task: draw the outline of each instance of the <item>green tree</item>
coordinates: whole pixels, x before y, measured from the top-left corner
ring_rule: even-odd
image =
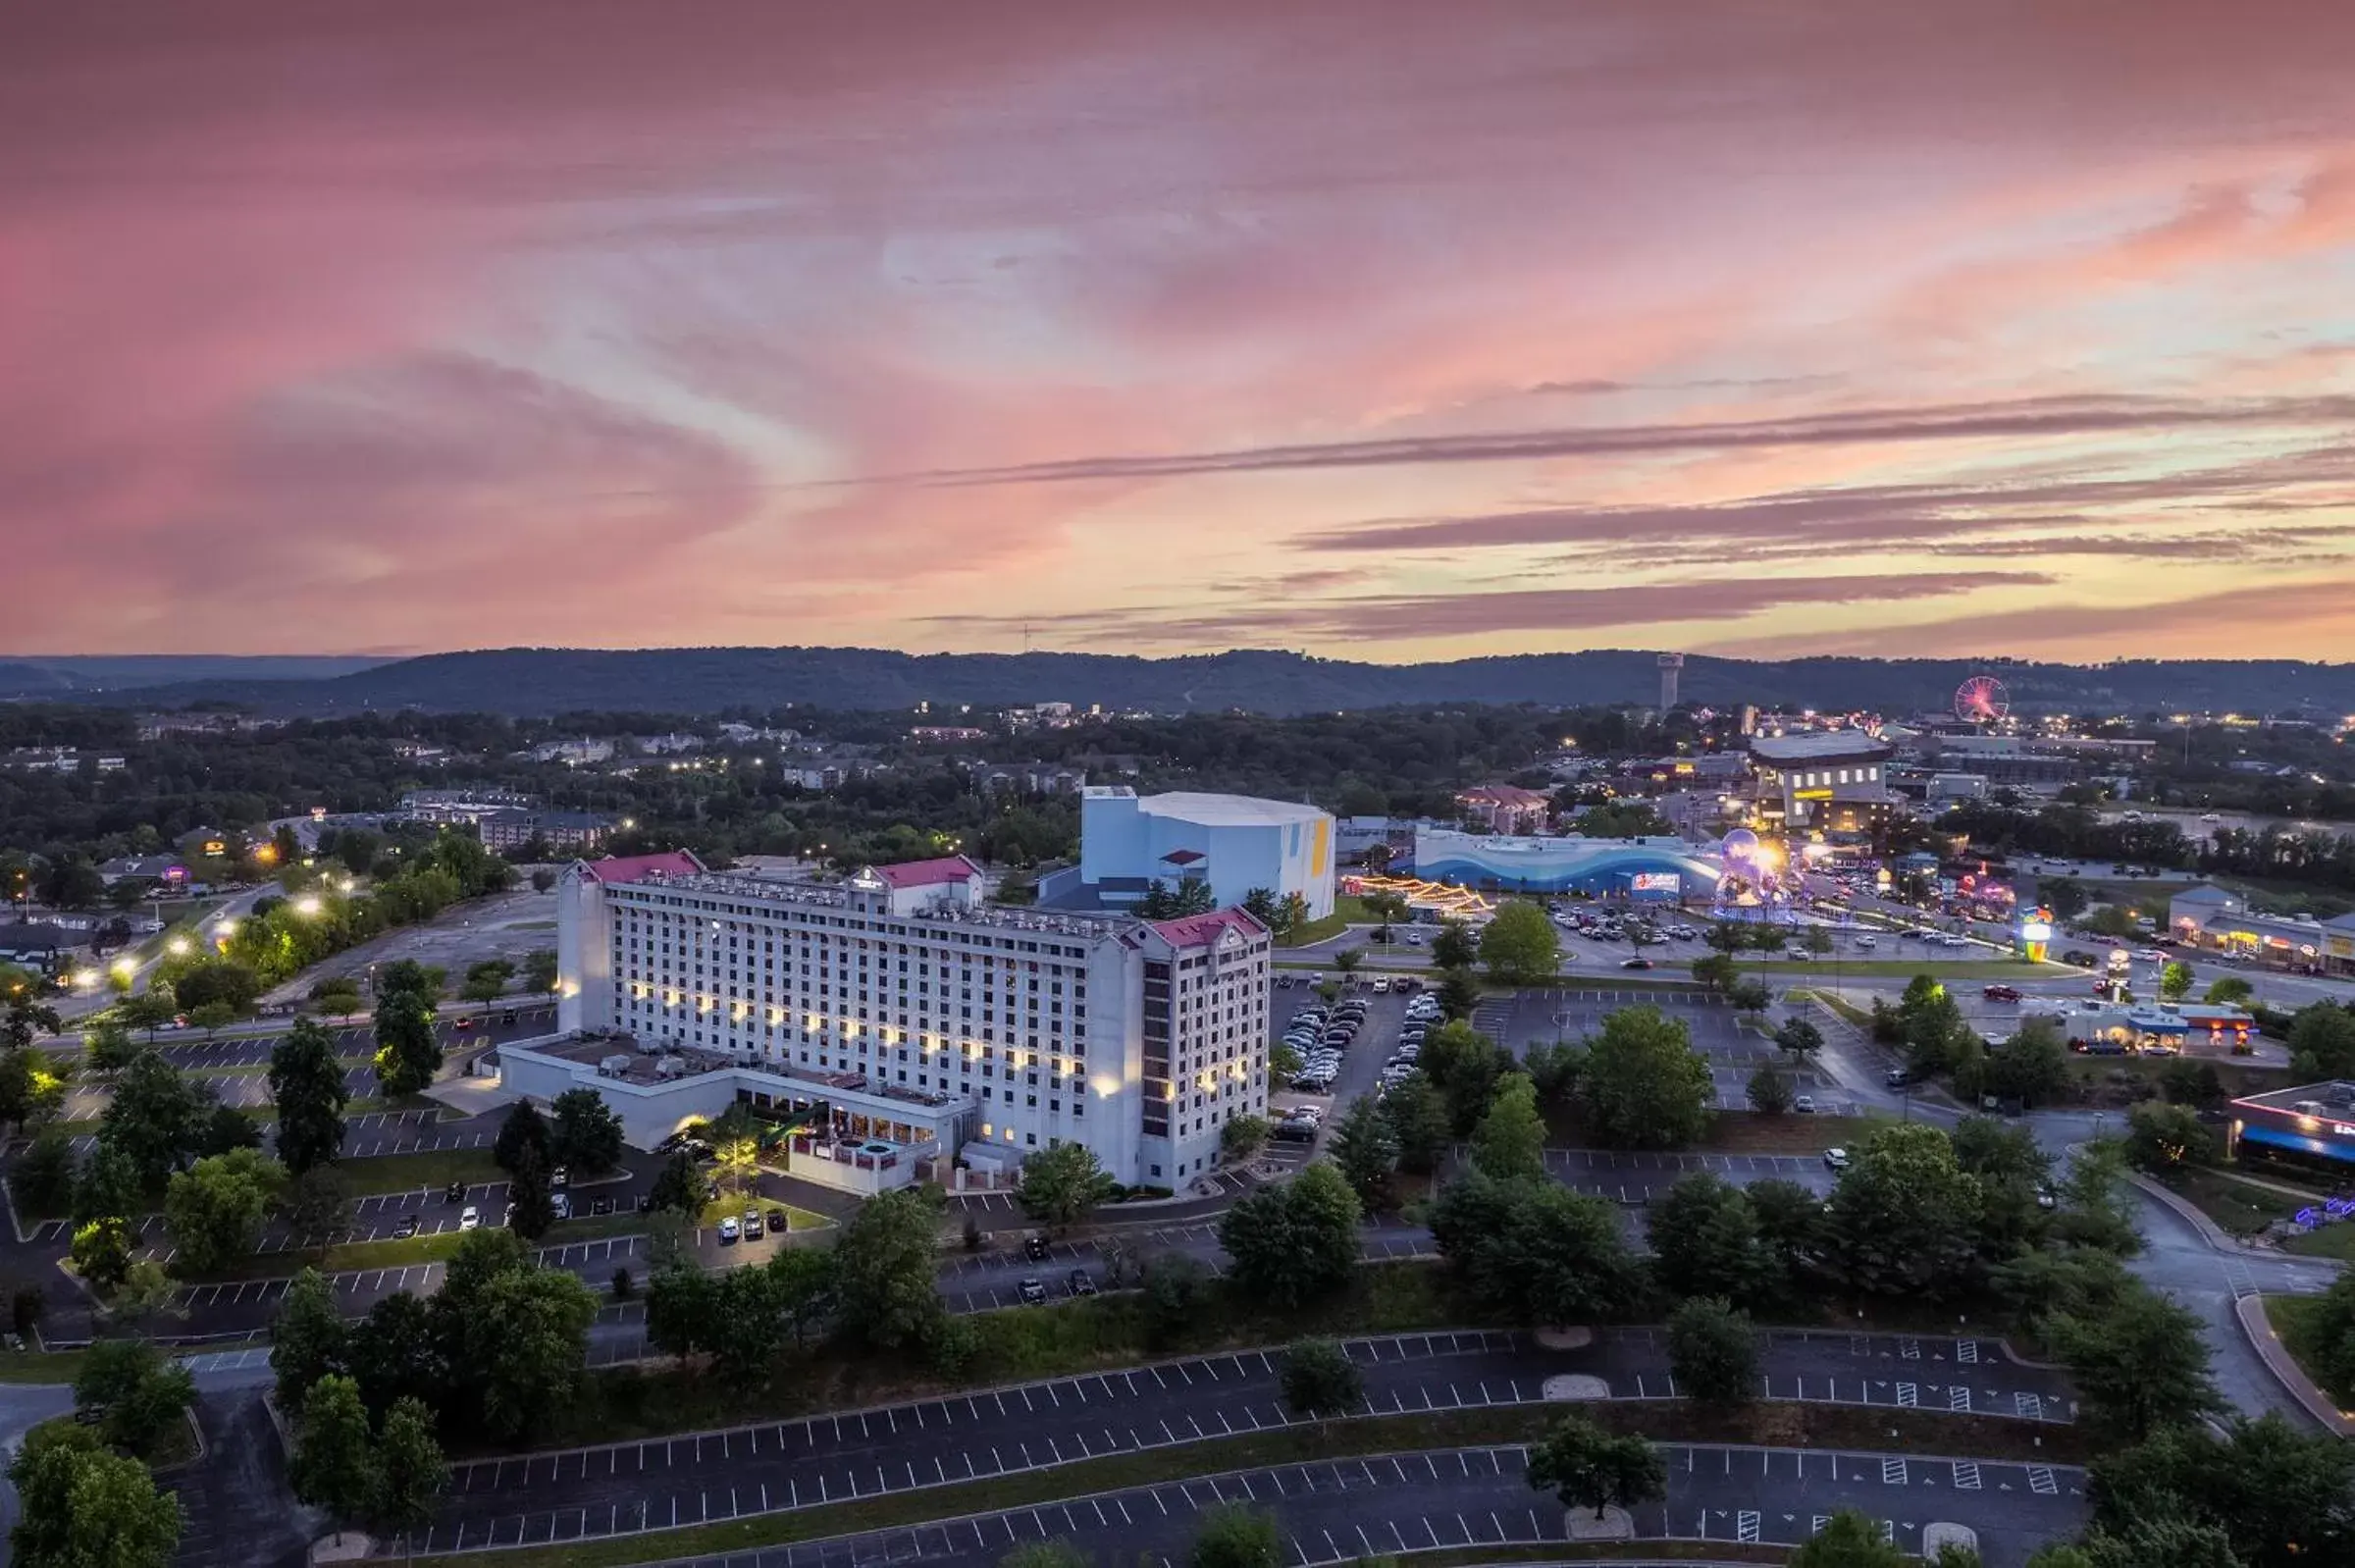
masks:
[[[2137,1284],[2095,1319],[2057,1314],[2044,1323],[2045,1337],[2068,1371],[2080,1397],[2080,1417],[2093,1431],[2113,1439],[2138,1442],[2163,1427],[2191,1422],[2225,1406],[2209,1374],[2209,1352],[2198,1316],[2152,1289]]]
[[[1204,1511],[1188,1558],[1189,1568],[1284,1568],[1285,1561],[1279,1525],[1274,1514],[1237,1505],[1221,1505]]]
[[[1556,929],[1538,905],[1516,901],[1503,904],[1481,933],[1478,948],[1480,958],[1493,979],[1506,984],[1538,984],[1551,979],[1559,973],[1560,952]]]
[[[315,1167],[334,1164],[340,1157],[345,1130],[343,1112],[348,1100],[343,1068],[337,1055],[332,1034],[315,1019],[297,1019],[288,1033],[273,1049],[268,1079],[278,1119],[276,1147],[279,1159],[297,1177]]]
[[[1426,1074],[1419,1071],[1409,1075],[1380,1103],[1381,1114],[1397,1145],[1399,1168],[1409,1174],[1428,1175],[1435,1171],[1453,1140],[1445,1101]]]
[[[2293,1018],[2287,1038],[2291,1056],[2290,1069],[2297,1081],[2308,1082],[2322,1079],[2355,1076],[2355,1016],[2333,1002],[2320,1001],[2299,1010]]]
[[[27,1217],[58,1214],[70,1209],[78,1171],[69,1135],[54,1125],[41,1129],[18,1158],[9,1176],[11,1192],[22,1213]]]
[[[173,1020],[177,1013],[177,1003],[170,994],[151,991],[124,998],[114,1006],[114,1015],[127,1029],[143,1030],[151,1042],[156,1030]]]
[[[1979,1178],[1962,1170],[1948,1134],[1936,1127],[1917,1123],[1882,1127],[1863,1138],[1835,1187],[1828,1212],[1841,1273],[1853,1288],[1878,1293],[1942,1297],[1967,1285],[1977,1265],[1976,1236],[1985,1198]]]
[[[134,1040],[127,1021],[107,1021],[94,1026],[84,1037],[86,1066],[94,1071],[107,1072],[119,1071],[145,1048],[141,1042]],[[128,1001],[116,1009],[119,1015],[129,1007]]]
[[[1522,1067],[1536,1087],[1539,1105],[1550,1109],[1566,1109],[1574,1103],[1580,1078],[1586,1067],[1585,1045],[1557,1041],[1553,1043],[1534,1042],[1523,1048]]]
[[[1378,922],[1377,940],[1387,944],[1390,938],[1390,930],[1393,923],[1407,919],[1410,907],[1405,896],[1396,892],[1375,891],[1364,894],[1361,899],[1362,906]]]
[[[368,1518],[376,1498],[376,1474],[368,1416],[353,1380],[339,1374],[328,1374],[315,1383],[304,1401],[296,1445],[289,1464],[289,1476],[296,1498],[325,1512],[334,1523],[339,1542],[344,1528]]]
[[[195,1399],[193,1377],[185,1367],[164,1358],[151,1342],[141,1339],[102,1338],[90,1345],[73,1388],[78,1415],[98,1421],[102,1435],[109,1443],[143,1457],[151,1456],[168,1434],[183,1422]]]
[[[181,1531],[181,1512],[175,1496],[157,1491],[145,1464],[105,1451],[92,1429],[66,1423],[52,1423],[33,1428],[8,1470],[19,1493],[20,1518],[10,1537],[16,1562],[26,1568],[167,1568],[174,1558]]]
[[[1589,1507],[1600,1519],[1611,1505],[1628,1509],[1666,1495],[1666,1466],[1653,1444],[1640,1437],[1611,1435],[1584,1415],[1565,1415],[1529,1452],[1528,1481],[1535,1490],[1552,1492],[1565,1508]]]
[[[1746,1098],[1753,1109],[1764,1115],[1779,1116],[1789,1111],[1794,1103],[1795,1094],[1791,1080],[1769,1061],[1754,1069],[1746,1082]]]
[[[1213,1304],[1213,1281],[1207,1269],[1199,1261],[1182,1254],[1170,1254],[1155,1258],[1144,1268],[1142,1299],[1147,1344],[1154,1350],[1166,1350],[1185,1342],[1200,1329]]]
[[[2218,1531],[2234,1545],[2234,1561],[2264,1568],[2290,1568],[2306,1562],[2349,1560],[2355,1549],[2355,1447],[2332,1436],[2292,1427],[2276,1413],[2254,1420],[2234,1416],[2221,1437],[2202,1424],[2164,1427],[2140,1445],[2105,1452],[2093,1462],[2090,1490],[2097,1533],[2128,1536],[2138,1525],[2172,1516]]]
[[[593,1088],[577,1088],[558,1094],[552,1104],[551,1152],[554,1162],[577,1174],[600,1175],[616,1169],[621,1163],[624,1146],[623,1127],[619,1117]]]
[[[497,959],[473,964],[468,969],[460,994],[463,1000],[485,1003],[497,1000],[504,991],[515,970],[514,964]]]
[[[327,1375],[344,1370],[351,1342],[330,1286],[316,1269],[306,1267],[297,1274],[281,1300],[272,1331],[271,1366],[276,1378],[276,1393],[281,1410],[301,1410],[312,1386]]]
[[[2253,987],[2249,981],[2239,976],[2227,975],[2213,980],[2204,993],[2204,1002],[2213,1005],[2242,1006],[2246,1004],[2253,993]]]
[[[910,1187],[881,1194],[863,1205],[840,1232],[835,1248],[840,1321],[853,1337],[872,1348],[887,1351],[921,1343],[944,1312],[935,1281],[936,1229],[942,1201],[937,1189]]]
[[[210,1094],[157,1055],[148,1052],[133,1062],[118,1076],[110,1102],[100,1119],[100,1142],[121,1151],[131,1163],[144,1186],[160,1187],[168,1176],[198,1157],[216,1102]]]
[[[1338,973],[1345,979],[1353,974],[1362,963],[1363,955],[1359,950],[1353,948],[1337,951],[1332,955],[1332,963]]]
[[[495,1138],[493,1148],[494,1161],[499,1168],[512,1174],[528,1150],[544,1170],[555,1163],[553,1134],[547,1119],[528,1099],[519,1099],[513,1104]]]
[[[1450,1020],[1461,1020],[1469,1018],[1479,1005],[1483,993],[1479,982],[1468,967],[1444,969],[1436,991],[1443,1016]]]
[[[1350,1279],[1361,1252],[1357,1229],[1363,1209],[1345,1179],[1328,1164],[1311,1165],[1288,1183],[1264,1189],[1236,1203],[1221,1220],[1219,1235],[1230,1260],[1229,1277],[1246,1298],[1261,1300],[1288,1310],[1335,1291]]]
[[[1769,1290],[1783,1289],[1806,1275],[1828,1253],[1829,1241],[1823,1200],[1806,1186],[1783,1178],[1765,1178],[1749,1183],[1743,1190],[1754,1215],[1757,1235],[1773,1266],[1767,1276]]]
[[[518,1153],[517,1161],[510,1171],[508,1228],[527,1241],[536,1242],[547,1234],[556,1219],[550,1172],[527,1144]]]
[[[444,1049],[434,1023],[434,1002],[426,991],[401,983],[389,990],[387,979],[380,977],[378,984],[379,1001],[374,1014],[375,1069],[382,1091],[389,1096],[419,1092],[431,1084],[444,1063]]]
[[[2051,1103],[2063,1097],[2072,1083],[2068,1056],[2056,1028],[2041,1019],[2029,1022],[1989,1053],[1982,1066],[1979,1083],[1981,1092],[2031,1106]]]
[[[1439,1090],[1446,1106],[1450,1135],[1458,1138],[1469,1134],[1487,1111],[1508,1061],[1491,1038],[1474,1030],[1467,1021],[1452,1019],[1428,1032],[1418,1064],[1422,1075]]]
[[[1756,1213],[1748,1194],[1704,1171],[1683,1174],[1661,1198],[1646,1210],[1648,1238],[1653,1254],[1653,1273],[1663,1289],[1678,1297],[1720,1295],[1742,1303],[1755,1303],[1774,1297],[1784,1282],[1782,1266],[1761,1235]]]
[[[2162,967],[2159,989],[2162,1000],[2171,1003],[2178,1003],[2189,994],[2194,983],[2194,975],[2190,966],[2179,961],[2172,961]]]
[[[1685,1396],[1708,1403],[1729,1404],[1746,1402],[1754,1396],[1758,1373],[1758,1339],[1749,1315],[1719,1296],[1695,1296],[1684,1301],[1669,1318],[1668,1334],[1672,1373]]]
[[[654,1210],[688,1214],[699,1213],[703,1205],[705,1184],[692,1156],[683,1151],[672,1154],[657,1174],[650,1194],[651,1205]]]
[[[2213,1163],[2217,1153],[2215,1138],[2190,1107],[2145,1100],[2128,1108],[2125,1144],[2128,1160],[2137,1168],[2151,1173]]]
[[[1788,1057],[1802,1064],[1812,1062],[1814,1054],[1825,1044],[1821,1030],[1809,1019],[1796,1016],[1783,1020],[1777,1027],[1773,1036],[1774,1045]]]
[[[533,950],[525,956],[523,969],[523,987],[526,991],[544,994],[555,990],[559,974],[559,965],[556,953],[550,949]]]
[[[1736,981],[1726,992],[1727,1001],[1739,1011],[1752,1015],[1762,1014],[1774,1001],[1773,993],[1764,980],[1755,976],[1746,975]]]
[[[377,1476],[368,1521],[379,1533],[403,1538],[431,1523],[439,1497],[447,1488],[449,1472],[436,1434],[433,1413],[423,1400],[408,1396],[395,1401],[385,1418],[375,1456]]]
[[[1489,1111],[1472,1133],[1472,1158],[1476,1168],[1495,1179],[1526,1177],[1543,1180],[1545,1173],[1544,1158],[1544,1125],[1537,1107],[1536,1086],[1525,1074],[1508,1074],[1497,1084]]]
[[[142,1211],[143,1195],[140,1173],[129,1154],[116,1144],[102,1137],[79,1172],[73,1197],[72,1218],[78,1226],[106,1217],[127,1218]]]
[[[1600,1031],[1590,1043],[1580,1090],[1590,1131],[1603,1145],[1633,1148],[1679,1148],[1699,1139],[1710,1124],[1715,1095],[1713,1079],[1706,1060],[1692,1050],[1688,1028],[1652,1005],[1619,1008],[1605,1018]]]
[[[1725,952],[1713,952],[1694,961],[1691,966],[1692,978],[1712,993],[1722,995],[1731,989],[1742,976],[1733,958]],[[1717,931],[1725,927],[1712,928],[1712,935]]]
[[[2301,1350],[2322,1385],[2343,1403],[2355,1403],[2355,1273],[2341,1272],[2319,1297],[2311,1298]]]
[[[1286,1405],[1302,1415],[1344,1416],[1365,1400],[1362,1373],[1335,1341],[1322,1338],[1297,1341],[1286,1349],[1279,1370]]]
[[[1640,1277],[1626,1246],[1615,1207],[1604,1200],[1569,1190],[1551,1181],[1494,1180],[1475,1170],[1448,1183],[1432,1206],[1429,1221],[1438,1247],[1473,1298],[1490,1312],[1527,1326],[1581,1325],[1617,1313],[1635,1297]]]
[[[1094,1151],[1083,1143],[1068,1142],[1028,1155],[1022,1162],[1019,1195],[1025,1213],[1033,1220],[1060,1233],[1086,1222],[1095,1209],[1119,1196],[1121,1183],[1104,1170]]]
[[[228,1154],[209,1157],[171,1177],[165,1201],[166,1223],[177,1252],[176,1260],[186,1272],[204,1273],[250,1254],[259,1239],[262,1224],[284,1181],[284,1169],[254,1149],[239,1149]]]
[[[1239,1114],[1230,1117],[1221,1127],[1221,1156],[1226,1162],[1237,1164],[1247,1163],[1265,1147],[1273,1128],[1266,1118],[1247,1114]]]
[[[26,1050],[41,1034],[55,1035],[63,1030],[63,1019],[56,1009],[36,999],[32,993],[12,994],[0,1009],[0,1049],[12,1052]]]
[[[1832,1515],[1821,1530],[1790,1555],[1789,1568],[1907,1568],[1910,1560],[1905,1552],[1883,1538],[1879,1524],[1854,1509],[1843,1509]]]
[[[557,1270],[527,1267],[497,1274],[482,1286],[482,1321],[473,1325],[463,1365],[453,1364],[453,1376],[470,1378],[484,1428],[495,1438],[513,1442],[541,1423],[570,1407],[585,1380],[588,1333],[600,1308],[596,1293],[575,1275]]]
[[[127,1221],[121,1216],[107,1216],[77,1227],[70,1244],[69,1256],[78,1276],[103,1299],[117,1293],[127,1278],[132,1259],[132,1236]]]
[[[2172,1104],[2208,1107],[2221,1105],[2227,1096],[2214,1063],[2179,1058],[2164,1064],[2158,1076],[2162,1095]]]
[[[238,1010],[228,1001],[212,1001],[190,1007],[187,1011],[188,1022],[203,1030],[208,1041],[220,1030],[236,1020],[239,1015]]]
[[[1479,948],[1469,929],[1459,920],[1448,919],[1441,922],[1432,945],[1432,955],[1435,965],[1443,969],[1467,969],[1479,959]]]

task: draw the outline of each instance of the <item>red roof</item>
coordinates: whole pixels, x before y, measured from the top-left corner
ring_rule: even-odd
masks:
[[[967,857],[959,856],[871,867],[893,889],[906,889],[963,881],[981,874],[980,868]]]
[[[1266,928],[1241,908],[1228,908],[1201,915],[1152,922],[1155,930],[1176,948],[1207,947],[1215,944],[1226,930],[1233,928],[1247,938],[1265,933]]]
[[[641,881],[654,875],[679,876],[701,873],[705,868],[691,853],[684,850],[629,857],[608,858],[586,863],[586,870],[602,884],[612,885]]]

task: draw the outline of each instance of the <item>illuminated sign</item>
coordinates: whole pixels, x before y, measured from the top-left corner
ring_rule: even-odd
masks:
[[[2019,927],[2019,940],[2030,942],[2048,942],[2052,939],[2054,932],[2051,924],[2044,921],[2025,921]]]
[[[1675,872],[1639,872],[1631,875],[1630,886],[1633,892],[1672,892],[1681,889],[1681,876]]]
[[[1804,789],[1793,792],[1793,799],[1807,801],[1830,801],[1833,797],[1833,791],[1829,789]]]

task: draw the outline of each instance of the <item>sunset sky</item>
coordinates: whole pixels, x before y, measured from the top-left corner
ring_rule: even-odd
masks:
[[[402,653],[466,647],[802,644],[1171,653],[1258,646],[1388,661],[1610,646],[1760,654],[2355,655],[2355,5],[2339,0],[410,0],[10,7],[0,50],[0,652]]]

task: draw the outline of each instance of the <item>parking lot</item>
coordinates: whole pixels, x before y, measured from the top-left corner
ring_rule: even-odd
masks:
[[[1569,1514],[1529,1488],[1527,1448],[1510,1446],[1430,1450],[1234,1472],[929,1524],[681,1562],[672,1568],[841,1568],[860,1563],[916,1561],[982,1568],[1025,1544],[1060,1539],[1098,1560],[1176,1561],[1203,1510],[1236,1504],[1272,1510],[1280,1521],[1282,1560],[1307,1568],[1367,1561],[1416,1550],[1522,1548],[1571,1541]],[[2085,1519],[2082,1471],[1785,1448],[1755,1449],[1667,1444],[1668,1497],[1632,1511],[1638,1538],[1797,1546],[1825,1526],[1835,1510],[1854,1509],[1880,1523],[1886,1540],[1918,1554],[1924,1523],[1942,1519],[1974,1529],[1989,1568],[2016,1568],[2045,1541],[2071,1534]]]
[[[459,1465],[427,1549],[560,1542],[795,1509],[1302,1424],[1282,1398],[1280,1373],[1271,1355],[1245,1350],[789,1422],[779,1422]],[[1598,1376],[1616,1398],[1671,1397],[1666,1347],[1655,1333],[1608,1331],[1580,1351],[1542,1351],[1514,1334],[1466,1331],[1350,1340],[1344,1347],[1366,1384],[1362,1415],[1402,1414],[1544,1401],[1549,1378]],[[2067,1393],[2043,1375],[2005,1361],[1988,1341],[1775,1333],[1762,1345],[1763,1385],[1778,1398],[1989,1411],[2056,1419]],[[1904,1462],[1885,1478],[1877,1460],[1859,1476],[1874,1486],[1914,1483]],[[1820,1468],[1792,1479],[1839,1480],[1831,1455],[1812,1456]],[[2031,1496],[2045,1493],[2023,1472],[2017,1490]]]
[[[1771,1063],[1784,1068],[1796,1094],[1810,1096],[1818,1114],[1839,1115],[1854,1110],[1853,1100],[1829,1075],[1812,1069],[1792,1070],[1767,1037],[1742,1022],[1742,1016],[1719,998],[1692,991],[1567,987],[1529,990],[1484,999],[1471,1021],[1518,1057],[1532,1044],[1578,1040],[1599,1030],[1606,1016],[1622,1007],[1650,1004],[1686,1026],[1695,1049],[1708,1060],[1720,1109],[1746,1109],[1748,1079],[1758,1067]]]
[[[1695,1172],[1704,1172],[1736,1186],[1770,1177],[1790,1181],[1826,1195],[1834,1184],[1834,1174],[1820,1156],[1625,1152],[1549,1149],[1543,1152],[1546,1170],[1575,1190],[1625,1204],[1642,1206],[1664,1196],[1680,1177]]]

